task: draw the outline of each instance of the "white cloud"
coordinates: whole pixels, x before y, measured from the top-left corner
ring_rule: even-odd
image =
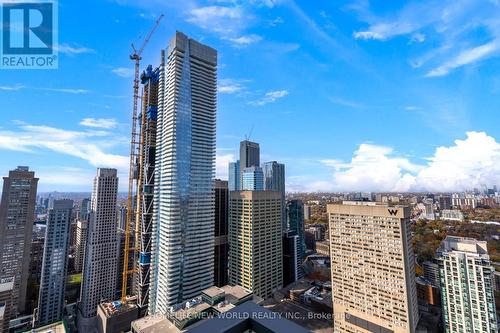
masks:
[[[335,104],[352,108],[363,108],[364,106],[364,105],[358,102],[345,99],[338,97],[331,97],[330,100]]]
[[[434,155],[430,158],[427,166],[418,173],[417,178],[417,184],[419,188],[436,191],[450,191],[460,189],[467,189],[478,188],[485,184],[491,186],[491,185],[500,184],[500,144],[492,137],[483,132],[467,132],[467,138],[464,140],[455,140],[454,145],[449,147],[438,147]]]
[[[95,53],[95,50],[85,47],[74,45],[76,46],[70,46],[69,44],[63,43],[64,44],[59,44],[56,48],[59,52],[72,55],[78,54],[89,53]]]
[[[111,70],[112,73],[124,78],[129,78],[133,77],[134,73],[134,70],[131,68],[122,67],[118,67]]]
[[[14,84],[16,85],[6,86],[0,86],[0,90],[7,91],[17,91],[22,89],[26,87],[25,86],[21,84]]]
[[[108,132],[91,130],[87,131],[71,131],[47,126],[43,126],[21,124],[16,131],[0,131],[0,149],[18,151],[30,153],[42,153],[39,149],[45,149],[62,154],[79,158],[86,161],[92,165],[98,167],[111,167],[124,170],[128,169],[129,157],[105,152],[103,149],[112,147],[118,143],[122,144],[124,141]]]
[[[79,124],[83,126],[97,128],[103,128],[108,129],[115,128],[117,125],[116,119],[108,118],[109,119],[103,118],[84,118]]]
[[[59,92],[73,94],[86,94],[90,92],[89,90],[85,89],[66,88],[35,88],[33,89],[48,91],[55,92]]]
[[[354,38],[359,39],[369,39],[382,40],[386,39],[386,36],[380,33],[379,33],[372,31],[361,31],[357,32],[354,32],[353,34]]]
[[[235,161],[235,157],[234,154],[217,154],[216,157],[216,177],[219,179],[227,180],[228,178],[228,171],[229,163]]]
[[[238,82],[234,80],[230,79],[221,79],[223,80],[219,80],[218,87],[218,92],[220,93],[227,94],[231,94],[240,92],[243,90],[243,86]]]
[[[17,83],[19,84],[12,85],[8,85],[0,86],[0,90],[7,91],[17,91],[23,89],[31,89],[47,91],[54,92],[59,92],[73,94],[86,94],[90,92],[90,91],[86,89],[64,88],[58,88],[36,87],[28,87],[22,84]]]
[[[429,62],[433,64],[431,69],[426,69],[426,77],[433,77],[446,75],[457,68],[478,62],[487,58],[500,55],[500,21],[498,17],[498,8],[493,1],[487,2],[463,0],[443,0],[438,2],[431,0],[424,0],[405,4],[400,10],[379,17],[370,11],[368,2],[352,7],[364,22],[368,23],[368,28],[354,32],[353,36],[358,39],[370,39],[384,41],[400,36],[408,37],[411,43],[417,42],[422,43],[429,38],[436,47],[416,56],[411,56],[410,65],[414,68],[420,68]],[[482,45],[477,46],[477,31],[485,32],[481,38],[487,41]],[[412,50],[421,50],[421,48],[413,47]]]
[[[418,170],[418,166],[413,165],[408,159],[394,156],[394,152],[392,148],[370,144],[361,144],[355,152],[351,162],[347,163],[339,163],[330,160],[322,161],[323,165],[332,166],[335,170],[333,177],[333,187],[341,191],[408,191],[413,184],[413,177],[409,172]]]
[[[200,7],[189,10],[189,16],[187,21],[202,28],[221,33],[236,33],[243,24],[244,26],[244,20],[247,18],[242,8],[237,6],[232,7],[220,6],[208,6],[204,7]]]
[[[496,40],[495,41],[476,47],[463,51],[457,56],[451,60],[443,64],[438,67],[433,69],[426,74],[426,77],[432,77],[443,76],[447,74],[452,70],[481,60],[498,53],[500,46],[500,41]]]
[[[354,154],[351,161],[346,163],[338,160],[325,160],[319,161],[324,165],[330,167],[334,170],[331,188],[336,191],[393,191],[397,192],[414,191],[454,191],[478,188],[484,184],[490,186],[500,183],[500,144],[492,137],[483,132],[467,132],[465,140],[456,140],[452,146],[446,147],[438,147],[432,157],[427,158],[428,162],[421,165],[414,164],[407,158],[395,153],[394,148],[369,144],[361,144]]]
[[[258,106],[262,106],[271,103],[275,102],[275,101],[284,97],[288,95],[290,93],[286,90],[279,90],[275,91],[270,91],[265,94],[261,99],[254,101],[249,102],[248,104]]]
[[[258,42],[263,39],[262,38],[261,36],[254,34],[249,34],[251,35],[246,35],[234,38],[230,37],[226,37],[222,38],[225,39],[233,43],[234,46],[240,47],[247,46],[254,43]]]

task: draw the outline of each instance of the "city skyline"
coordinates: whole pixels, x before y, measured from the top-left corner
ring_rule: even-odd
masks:
[[[159,63],[158,50],[165,47],[174,30],[179,30],[219,50],[221,57],[218,82],[217,177],[227,179],[227,163],[238,158],[237,143],[246,137],[263,145],[262,161],[276,160],[287,165],[287,190],[292,191],[395,191],[420,190],[443,191],[460,190],[499,183],[500,133],[494,124],[498,122],[498,81],[496,77],[499,49],[497,32],[499,7],[492,2],[480,6],[476,3],[443,1],[438,5],[428,2],[382,5],[363,1],[307,4],[291,1],[211,2],[196,1],[163,3],[145,1],[138,5],[131,1],[78,3],[59,1],[60,62],[58,71],[4,71],[0,83],[0,108],[17,112],[0,114],[0,148],[6,157],[0,164],[2,175],[13,167],[9,160],[30,166],[40,174],[40,190],[88,191],[95,167],[118,167],[120,178],[126,178],[132,91],[132,64],[128,59],[130,42],[138,42],[161,11],[167,15],[144,54],[143,66]],[[462,27],[470,15],[477,25]],[[86,30],[88,21],[94,22],[90,32]],[[479,170],[480,178],[473,176]]]
[[[497,116],[496,61],[500,61],[500,0],[483,3],[467,0],[385,2],[378,0],[303,2],[295,0],[150,0],[139,3],[128,0],[79,2],[39,0],[34,3],[8,1],[0,6],[4,29],[0,52],[0,69],[39,69],[35,71],[10,70],[0,80],[0,107],[13,111],[0,113],[0,173],[5,167],[0,206],[0,331],[119,333],[243,331],[334,333],[495,333],[500,325],[500,145]],[[131,56],[123,45],[133,40]],[[35,28],[35,17],[43,18]]]

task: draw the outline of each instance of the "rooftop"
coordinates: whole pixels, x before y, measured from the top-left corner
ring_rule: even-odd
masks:
[[[136,332],[143,333],[173,333],[180,332],[171,322],[164,318],[160,316],[147,316],[132,322],[132,327]]]
[[[65,333],[67,332],[66,327],[62,321],[54,323],[48,325],[31,330],[30,332],[37,333]]]
[[[279,313],[273,312],[258,305],[252,302],[246,302],[228,311],[223,315],[202,322],[187,331],[190,333],[204,333],[209,332],[213,333],[217,332],[219,333],[232,332],[230,333],[245,332],[256,327],[260,327],[262,332],[289,333],[304,333],[311,332],[290,321],[282,318]]]
[[[104,302],[98,305],[107,318],[133,310],[134,310],[138,307],[135,303],[135,297],[132,297],[128,298],[126,303],[124,305],[120,300],[109,302]]]
[[[240,286],[236,285],[237,286],[232,286],[226,285],[221,288],[225,293],[225,298],[229,303],[234,304],[245,298],[250,296],[253,294],[252,291],[246,289]]]
[[[193,306],[185,307],[181,308],[176,311],[172,312],[173,317],[177,320],[179,321],[183,321],[187,319],[203,312],[207,310],[212,307],[209,304],[202,302],[198,303]]]
[[[487,241],[479,241],[473,238],[460,237],[452,236],[447,236],[441,243],[439,248],[437,252],[441,253],[446,252],[461,252],[471,254],[475,254],[485,258],[489,258],[487,248]]]
[[[224,293],[224,290],[216,286],[212,286],[212,287],[206,289],[201,292],[203,293],[210,297],[214,297],[218,296],[223,293]]]

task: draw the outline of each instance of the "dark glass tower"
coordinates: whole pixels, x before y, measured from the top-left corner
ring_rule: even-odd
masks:
[[[214,285],[221,287],[228,284],[228,253],[229,249],[228,240],[228,181],[215,180],[215,225],[214,234],[215,238],[214,251]]]
[[[287,216],[288,226],[289,230],[293,231],[298,237],[297,255],[298,277],[299,279],[303,277],[302,263],[304,259],[305,255],[305,233],[304,226],[303,203],[301,200],[291,200],[287,202]]]
[[[253,142],[246,140],[240,142],[240,162],[239,164],[240,170],[239,174],[240,178],[240,187],[243,183],[243,175],[244,169],[255,166],[256,167],[260,167],[260,147],[258,143]]]

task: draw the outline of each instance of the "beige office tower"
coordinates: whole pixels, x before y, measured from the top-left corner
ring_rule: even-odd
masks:
[[[282,258],[281,193],[276,191],[235,191],[230,193],[229,224],[229,284],[234,285],[239,285],[245,288],[252,290],[255,295],[264,298],[270,297],[274,291],[282,287]]]
[[[327,207],[330,229],[330,246],[334,319],[334,333],[366,333],[371,332],[390,333],[415,332],[418,321],[418,310],[415,280],[414,258],[409,227],[410,208],[402,206],[391,206],[370,202],[345,202],[341,204],[331,204]]]

